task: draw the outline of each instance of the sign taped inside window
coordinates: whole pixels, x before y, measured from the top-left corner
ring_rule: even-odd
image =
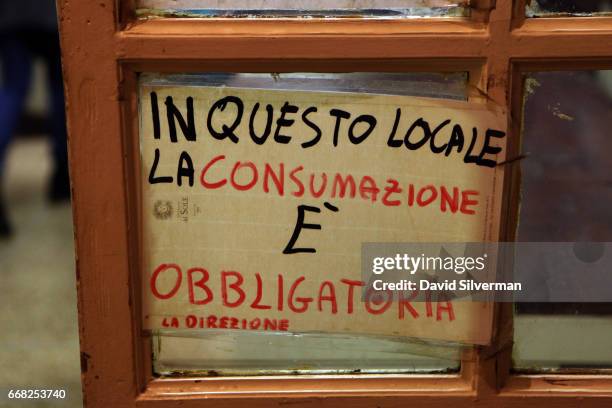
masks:
[[[460,242],[493,241],[497,238],[501,200],[502,168],[495,165],[505,159],[505,112],[484,104],[426,98],[355,93],[143,84],[140,89],[140,142],[142,177],[143,324],[145,329],[234,330],[303,333],[343,333],[400,336],[474,344],[488,344],[492,328],[492,304],[454,301],[442,298],[424,302],[390,300],[361,294],[361,244],[367,242]]]

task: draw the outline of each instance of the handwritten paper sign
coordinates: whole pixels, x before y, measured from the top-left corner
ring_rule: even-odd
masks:
[[[142,167],[143,270],[144,328],[255,330],[282,332],[326,332],[404,336],[482,344],[490,341],[492,312],[489,304],[432,299],[428,302],[392,301],[361,296],[360,249],[363,242],[467,242],[495,240],[499,221],[502,170],[496,164],[505,158],[505,115],[483,104],[410,97],[348,93],[268,90],[224,87],[141,86],[140,140]]]

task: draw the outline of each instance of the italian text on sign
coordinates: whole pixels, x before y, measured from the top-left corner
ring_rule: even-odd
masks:
[[[387,299],[379,293],[362,299],[360,258],[362,242],[472,242],[497,240],[503,168],[495,165],[505,159],[505,113],[484,104],[411,97],[329,92],[290,91],[198,86],[142,86],[140,98],[140,141],[142,174],[143,270],[144,328],[255,330],[368,334],[402,336],[485,344],[490,340],[492,311],[488,303],[455,302],[435,297],[426,302]]]

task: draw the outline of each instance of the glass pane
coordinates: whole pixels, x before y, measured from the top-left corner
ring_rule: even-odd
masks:
[[[232,1],[220,0],[137,0],[138,13],[142,16],[213,17],[217,16],[238,17],[278,17],[283,16],[306,17],[314,16],[321,17],[428,17],[453,17],[469,15],[468,1],[464,0],[238,0]]]
[[[159,375],[232,375],[350,373],[445,373],[458,371],[462,345],[402,338],[367,335],[325,334],[314,333],[304,334],[238,330],[190,329],[169,329],[151,330],[154,355],[154,372]],[[242,74],[142,75],[140,85],[164,87],[206,86],[261,89],[354,92],[384,95],[407,95],[460,100],[467,100],[467,72],[441,74],[431,73],[355,73],[335,74],[313,73],[269,74]]]
[[[418,344],[401,339],[378,338],[370,336],[347,336],[331,334],[311,334],[281,335],[262,332],[245,332],[237,334],[223,332],[203,334],[199,337],[187,337],[186,333],[165,332],[154,336],[154,370],[156,374],[165,376],[182,375],[272,375],[295,374],[416,373],[453,373],[460,369],[461,348],[451,346]]]
[[[612,161],[610,157],[612,142],[609,131],[612,120],[612,70],[604,71],[546,72],[530,74],[525,81],[523,150],[527,157],[522,160],[522,197],[518,235],[520,241],[551,242],[612,242]],[[514,362],[517,371],[543,371],[576,368],[593,368],[612,367],[612,305],[604,303],[523,303],[516,306]]]
[[[186,74],[155,76],[149,76],[141,83],[150,85],[185,86],[227,86],[245,88],[287,90],[354,92],[377,94],[414,96],[460,100],[466,100],[468,75],[462,72],[458,73],[364,73],[284,73],[276,74],[242,73],[238,74],[226,73]]]
[[[527,2],[526,11],[527,17],[552,17],[575,16],[588,16],[596,14],[612,13],[612,5],[609,1],[597,0],[533,0]]]

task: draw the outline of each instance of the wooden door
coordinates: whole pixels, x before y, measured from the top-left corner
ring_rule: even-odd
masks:
[[[357,16],[337,18],[183,18],[181,14],[166,13],[162,18],[142,17],[135,1],[103,0],[83,2],[58,0],[67,102],[69,142],[77,258],[82,375],[86,407],[282,406],[400,406],[463,407],[583,406],[602,407],[612,404],[612,377],[600,373],[519,375],[511,374],[512,304],[496,304],[491,345],[467,347],[462,352],[459,372],[447,374],[388,374],[239,376],[190,376],[166,377],[154,375],[151,337],[142,325],[142,201],[139,134],[139,78],[148,72],[160,74],[218,72],[232,73],[351,72],[467,72],[470,103],[493,104],[507,111],[507,147],[498,241],[513,241],[519,205],[520,172],[519,165],[524,73],[534,71],[612,68],[612,21],[610,17],[525,18],[525,1],[471,1],[469,16],[442,18],[365,18]]]

